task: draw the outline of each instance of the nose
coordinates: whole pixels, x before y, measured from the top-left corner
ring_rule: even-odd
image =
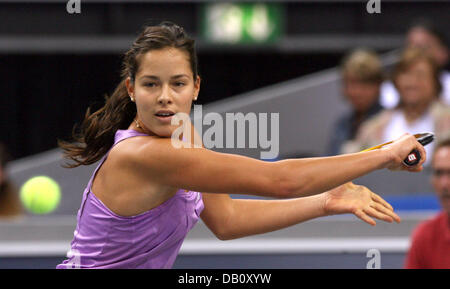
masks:
[[[163,90],[162,88],[161,93],[159,96],[157,100],[158,102],[158,104],[163,105],[171,104],[172,102],[172,97],[170,89],[168,85],[163,85]]]

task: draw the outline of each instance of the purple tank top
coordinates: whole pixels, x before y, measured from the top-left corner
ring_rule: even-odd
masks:
[[[109,151],[102,159],[92,175],[84,192],[80,208],[77,215],[77,224],[70,250],[67,254],[67,259],[57,266],[56,269],[75,268],[171,268],[176,258],[183,241],[190,229],[195,225],[204,206],[201,193],[179,189],[174,196],[157,207],[135,216],[125,217],[117,215],[105,206],[91,191],[91,184],[96,173],[108,155]],[[114,145],[130,137],[147,135],[133,130],[118,130],[115,135]]]

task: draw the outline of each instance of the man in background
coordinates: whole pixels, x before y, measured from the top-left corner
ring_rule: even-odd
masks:
[[[442,207],[442,211],[433,218],[423,222],[413,231],[411,245],[405,263],[405,268],[410,269],[450,269],[450,138],[447,138],[439,143],[436,148],[432,160],[432,167],[433,171],[432,180],[432,184]]]

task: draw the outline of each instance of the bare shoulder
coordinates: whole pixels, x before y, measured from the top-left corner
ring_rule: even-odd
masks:
[[[128,216],[135,215],[148,210],[162,203],[173,195],[177,189],[172,187],[161,184],[152,179],[145,176],[141,173],[143,167],[136,160],[140,158],[139,155],[140,148],[152,139],[152,137],[140,136],[124,140],[114,146],[94,179],[92,186],[92,192],[115,213],[124,216]]]
[[[165,162],[166,163],[177,156],[175,149],[176,149],[176,145],[174,146],[170,138],[165,138],[149,136],[141,136],[128,139],[117,144],[110,152],[121,165],[139,169],[143,169],[160,168],[161,162]],[[178,140],[177,144],[181,145],[182,143]]]
[[[176,170],[181,166],[186,169],[199,163],[205,158],[211,157],[214,153],[211,151],[204,148],[197,148],[191,147],[188,143],[178,140],[170,138],[154,137],[150,137],[148,138],[138,139],[131,145],[127,149],[124,153],[124,157],[128,157],[128,161],[133,165],[145,170],[156,176],[160,174],[166,174],[170,171]]]
[[[171,186],[170,184],[163,182],[163,175],[176,174],[180,166],[186,168],[185,163],[194,163],[194,157],[190,155],[194,150],[186,150],[181,151],[175,147],[178,145],[182,145],[182,141],[175,141],[175,146],[170,138],[165,138],[149,136],[139,136],[127,139],[117,144],[110,152],[109,159],[109,167],[119,170],[124,174],[132,174],[134,178],[141,179],[142,182],[148,182],[154,185],[165,186]],[[185,160],[190,158],[190,162]]]
[[[134,162],[138,159],[139,151],[141,151],[144,146],[153,141],[154,137],[148,136],[137,136],[123,140],[115,145],[111,150],[109,154],[108,158],[113,158],[122,163]]]

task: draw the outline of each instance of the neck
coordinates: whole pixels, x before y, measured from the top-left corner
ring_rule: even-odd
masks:
[[[140,118],[136,117],[131,125],[130,124],[131,129],[144,133],[150,135],[155,135],[149,131],[139,119]]]

